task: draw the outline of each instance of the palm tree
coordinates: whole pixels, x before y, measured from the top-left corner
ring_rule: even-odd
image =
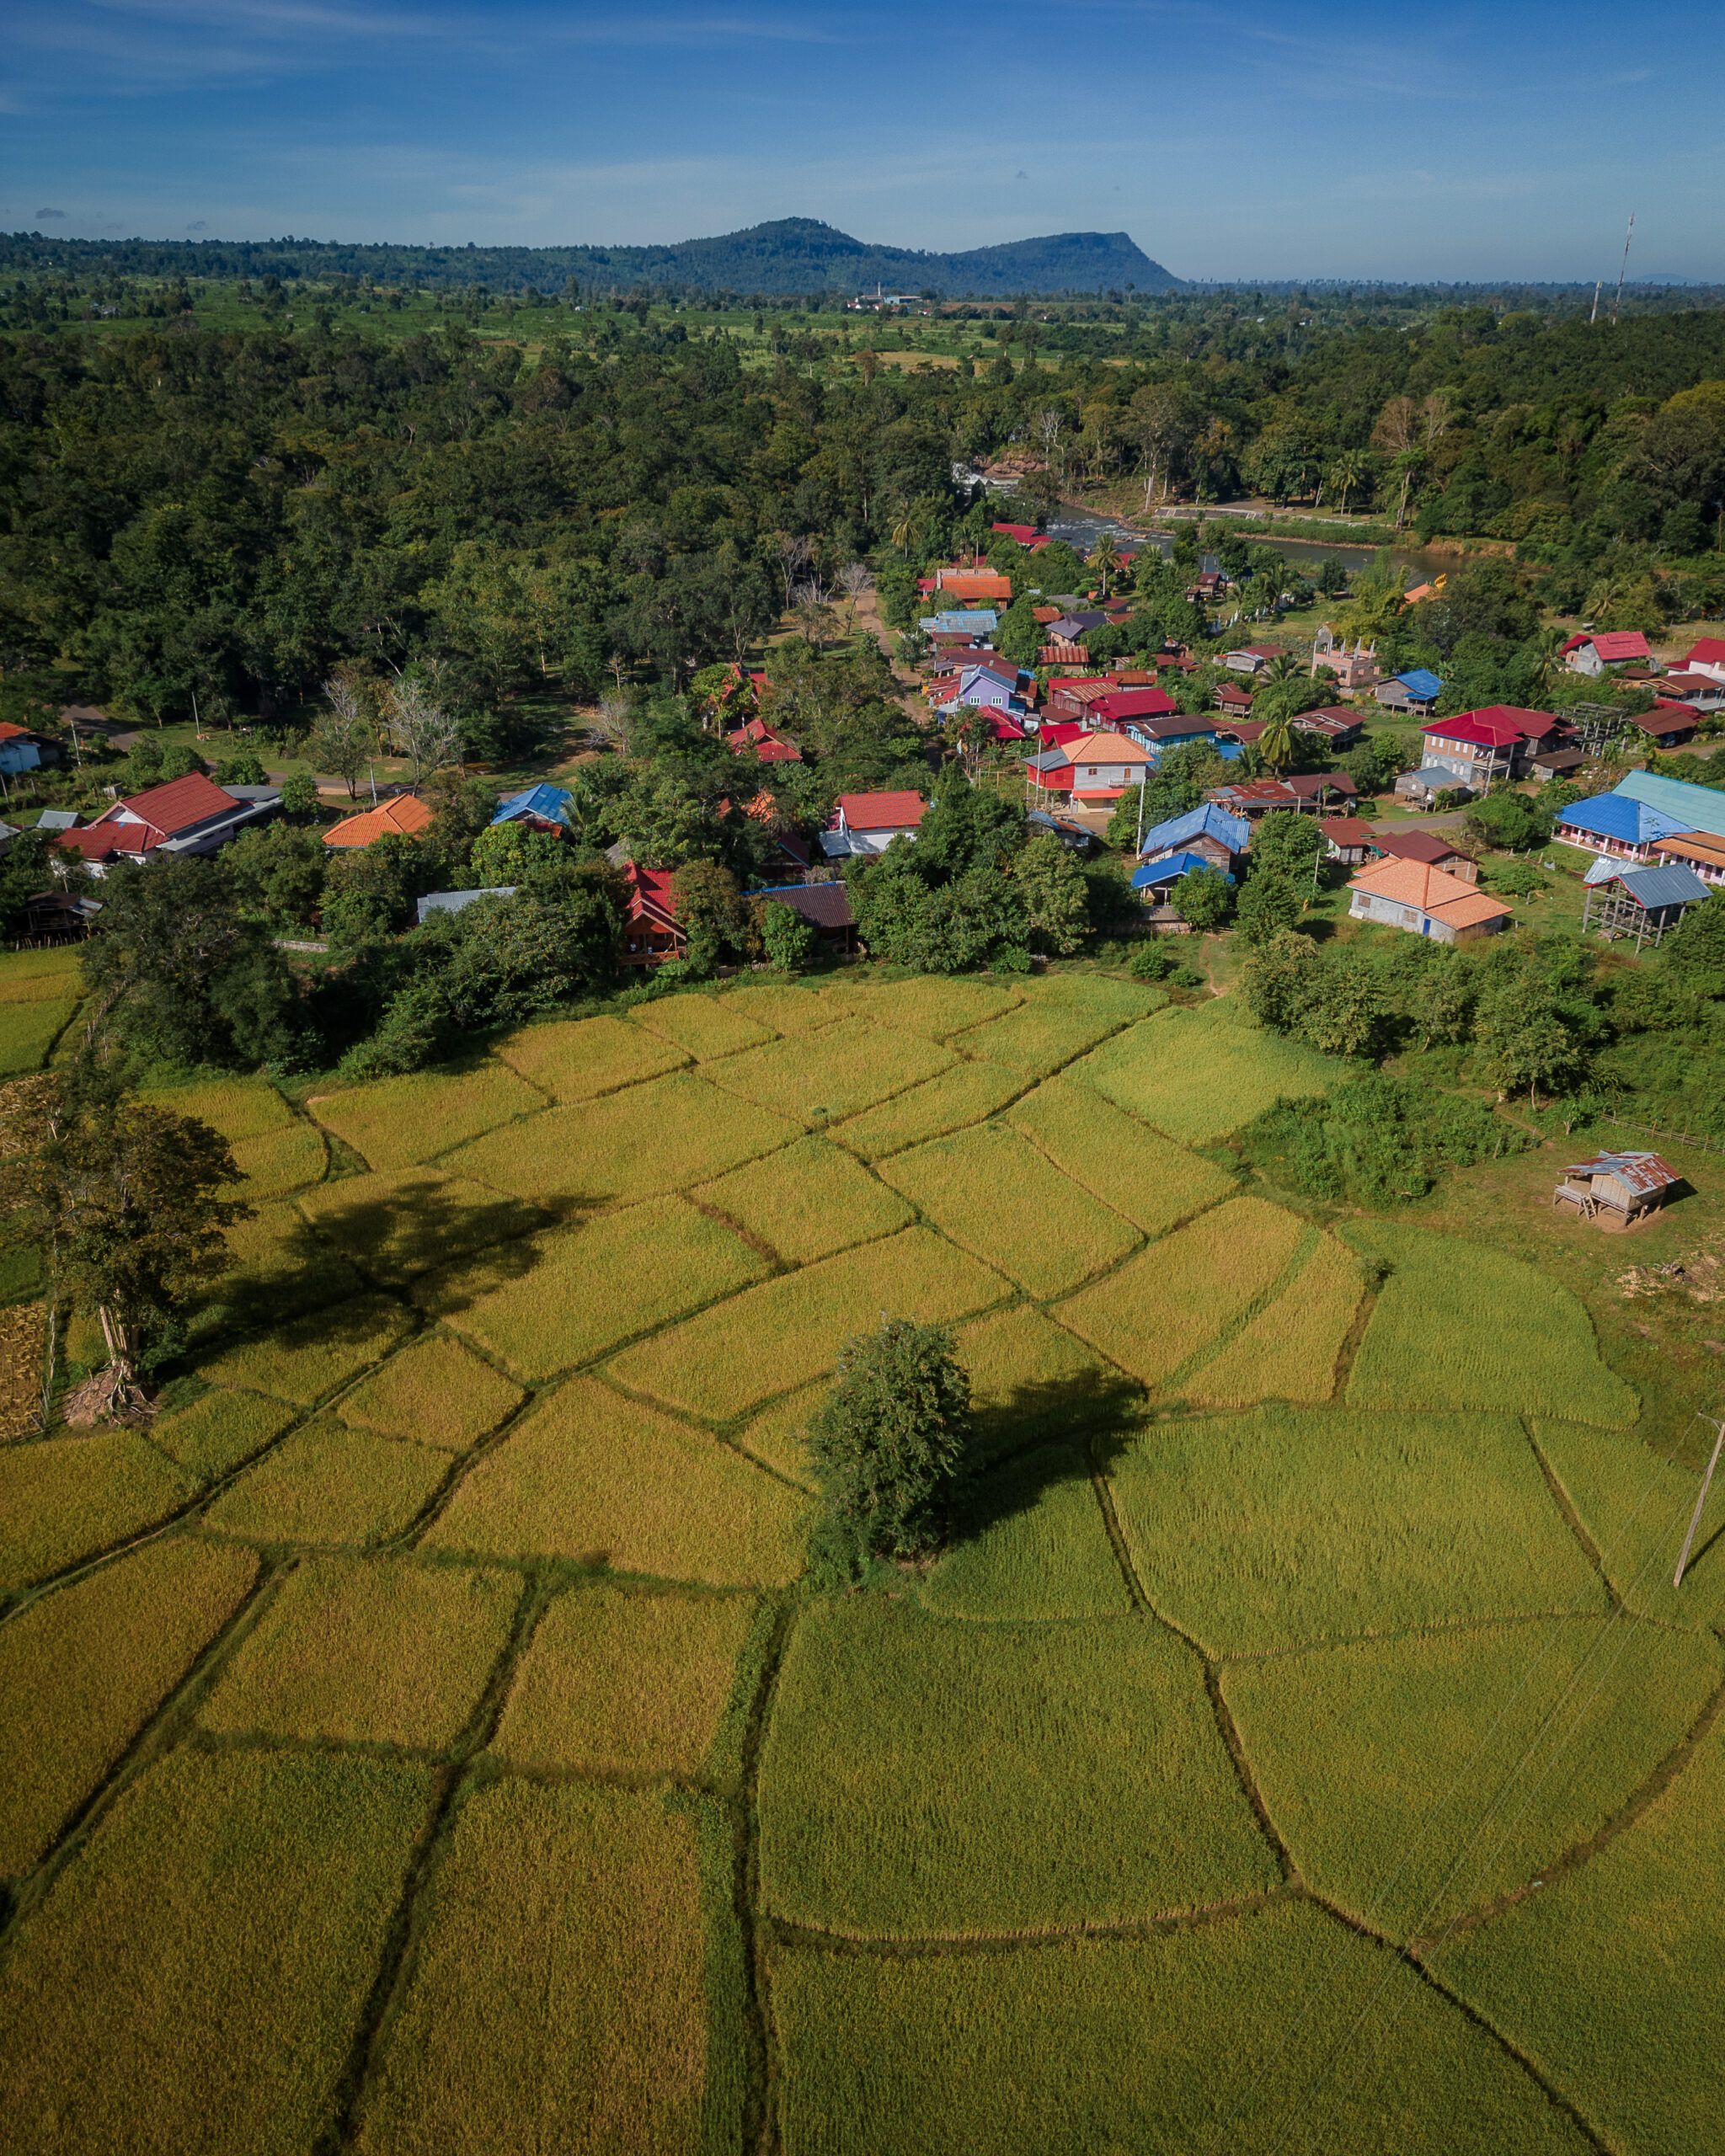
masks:
[[[1329,474],[1329,483],[1339,496],[1339,510],[1345,515],[1350,494],[1369,483],[1371,474],[1371,464],[1367,454],[1360,449],[1347,449],[1341,451],[1333,462]]]
[[[1118,571],[1120,559],[1118,547],[1111,533],[1105,529],[1098,537],[1092,551],[1091,565],[1100,573],[1102,582],[1102,595],[1105,600],[1108,596],[1110,574]]]
[[[1256,744],[1263,762],[1274,771],[1279,773],[1294,760],[1295,750],[1292,718],[1285,713],[1279,713],[1266,721]]]
[[[1263,676],[1268,681],[1283,680],[1302,676],[1305,670],[1301,661],[1291,652],[1284,651],[1280,653],[1263,669]]]

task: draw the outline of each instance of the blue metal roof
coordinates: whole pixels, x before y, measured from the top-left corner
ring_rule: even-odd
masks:
[[[1400,673],[1393,678],[1406,688],[1412,696],[1423,699],[1437,697],[1441,692],[1443,685],[1439,678],[1429,670],[1417,668]]]
[[[1194,871],[1214,867],[1202,856],[1191,851],[1178,851],[1145,862],[1131,877],[1134,889],[1152,888],[1173,882]],[[1234,878],[1230,875],[1226,880],[1232,883]]]
[[[1557,821],[1560,830],[1572,830],[1623,844],[1642,845],[1660,837],[1674,835],[1695,827],[1615,790],[1573,804],[1560,812]]]
[[[1621,797],[1644,803],[1674,820],[1666,835],[1681,831],[1699,831],[1725,838],[1725,794],[1714,788],[1633,770],[1619,781],[1614,791]]]
[[[1139,851],[1145,861],[1183,846],[1198,836],[1210,836],[1237,855],[1248,851],[1250,827],[1245,819],[1234,815],[1215,803],[1206,803],[1157,825],[1146,833]]]
[[[1626,892],[1644,908],[1652,910],[1686,905],[1706,899],[1710,889],[1692,869],[1677,863],[1625,869],[1616,879]]]
[[[491,820],[494,825],[530,816],[568,825],[572,822],[569,811],[573,797],[569,790],[541,782],[530,787],[502,798]]]
[[[920,619],[919,625],[924,631],[959,633],[991,632],[998,627],[998,616],[994,609],[945,611]]]

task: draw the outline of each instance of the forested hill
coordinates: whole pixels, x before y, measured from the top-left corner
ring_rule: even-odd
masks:
[[[654,289],[773,296],[861,292],[875,287],[963,297],[1135,290],[1146,293],[1173,290],[1179,282],[1123,232],[1063,233],[959,253],[931,253],[867,244],[817,221],[793,218],[764,223],[727,235],[664,246],[438,247],[330,243],[291,237],[266,241],[96,241],[19,233],[0,236],[0,270],[24,269],[149,276],[318,278],[334,274],[367,276],[379,282],[434,286],[477,286],[495,291],[560,291],[570,278],[593,292]]]

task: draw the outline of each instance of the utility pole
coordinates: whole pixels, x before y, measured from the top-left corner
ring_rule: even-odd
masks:
[[[1679,1557],[1673,1582],[1674,1588],[1680,1587],[1686,1568],[1714,1474],[1725,1446],[1725,1421],[1698,1414],[1697,1418],[1707,1422],[1716,1429],[1716,1440]]]
[[[1602,288],[1602,280],[1597,280],[1589,319],[1590,326],[1596,325],[1599,300]]]
[[[1611,323],[1615,326],[1617,323],[1635,220],[1635,213],[1630,212],[1626,235],[1626,240],[1611,316]]]

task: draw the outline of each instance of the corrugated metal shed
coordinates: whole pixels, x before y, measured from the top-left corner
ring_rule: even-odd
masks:
[[[1603,1153],[1589,1161],[1565,1167],[1564,1174],[1573,1177],[1615,1176],[1635,1193],[1646,1194],[1672,1187],[1683,1178],[1656,1154],[1643,1152]]]
[[[1692,869],[1681,864],[1654,865],[1621,871],[1616,879],[1626,894],[1648,910],[1688,905],[1707,898],[1710,889]]]

